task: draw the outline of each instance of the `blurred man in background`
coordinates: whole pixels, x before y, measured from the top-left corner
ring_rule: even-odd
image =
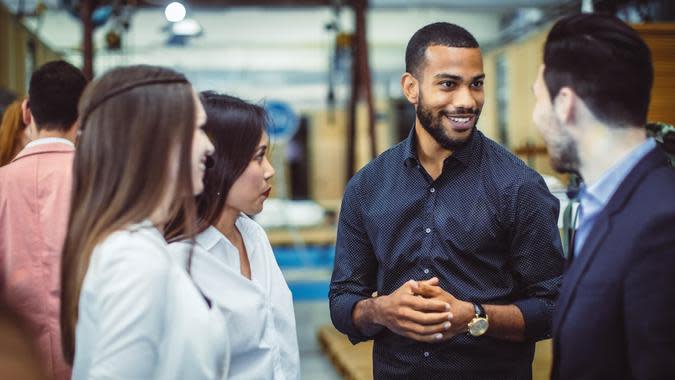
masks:
[[[0,169],[0,289],[8,303],[25,321],[27,327],[41,353],[49,378],[60,379],[70,378],[70,370],[62,356],[59,322],[60,268],[61,252],[67,226],[71,192],[72,164],[75,151],[74,143],[78,134],[77,107],[80,96],[86,84],[86,80],[80,70],[62,60],[44,64],[31,76],[28,99],[22,104],[24,124],[39,131],[37,138],[26,145],[10,163]]]

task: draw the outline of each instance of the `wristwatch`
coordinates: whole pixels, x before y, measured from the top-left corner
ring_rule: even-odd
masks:
[[[484,308],[479,304],[473,303],[475,313],[475,317],[468,323],[468,333],[473,336],[477,337],[482,335],[488,330],[489,324],[488,317],[485,312]]]

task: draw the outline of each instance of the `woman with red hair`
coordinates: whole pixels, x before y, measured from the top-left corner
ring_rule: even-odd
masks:
[[[23,121],[22,117],[21,100],[17,100],[12,103],[6,108],[2,118],[2,123],[0,126],[0,166],[7,165],[30,140],[26,126]]]

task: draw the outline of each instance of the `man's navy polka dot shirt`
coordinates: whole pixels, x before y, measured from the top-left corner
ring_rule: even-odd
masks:
[[[438,277],[442,288],[461,300],[485,304],[515,304],[523,314],[526,326],[526,343],[516,343],[485,336],[477,337],[461,334],[444,342],[432,344],[416,342],[385,329],[376,335],[373,354],[374,376],[379,379],[409,378],[488,379],[530,379],[535,340],[549,337],[551,316],[557,298],[563,265],[559,232],[557,226],[559,202],[548,190],[541,176],[505,149],[476,130],[465,144],[445,160],[442,174],[434,181],[417,161],[414,127],[408,138],[390,149],[368,164],[351,179],[346,188],[340,213],[334,269],[330,289],[330,306],[333,323],[355,343],[373,338],[365,336],[353,325],[352,312],[355,304],[377,292],[381,295],[390,294],[410,279],[421,280]]]

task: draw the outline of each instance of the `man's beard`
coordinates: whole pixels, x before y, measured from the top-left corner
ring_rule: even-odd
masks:
[[[555,141],[548,142],[548,148],[551,164],[553,169],[561,173],[579,173],[580,159],[579,160],[578,148],[571,136],[564,130],[562,126],[556,124],[555,128],[557,128],[560,132]]]
[[[442,148],[449,150],[455,150],[461,147],[467,143],[475,132],[476,127],[481,111],[480,109],[474,109],[458,108],[452,113],[441,111],[434,115],[432,110],[425,106],[422,95],[420,92],[416,113],[418,119],[423,127]],[[470,134],[466,137],[460,139],[450,137],[445,131],[443,124],[443,118],[459,115],[466,115],[473,114],[475,118]]]

